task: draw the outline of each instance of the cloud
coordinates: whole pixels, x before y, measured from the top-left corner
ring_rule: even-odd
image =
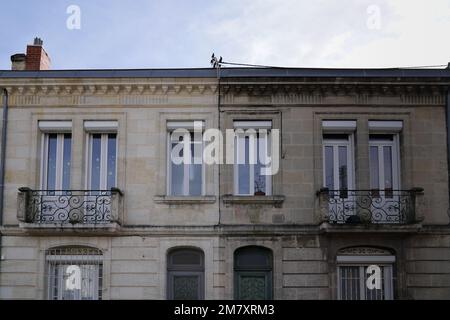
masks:
[[[305,67],[309,66],[336,67],[379,67],[446,63],[450,58],[450,42],[445,40],[450,29],[450,1],[438,0],[431,2],[395,1],[359,1],[353,0],[337,1],[303,1],[287,0],[282,2],[271,0],[251,1],[242,0],[238,1],[227,1],[225,5],[213,8],[213,18],[207,22],[212,24],[207,30],[210,42],[216,42],[225,60],[229,60],[260,64]],[[373,13],[368,7],[379,8],[380,29],[370,29],[367,24]]]
[[[209,67],[209,57],[213,51],[226,61],[259,64],[298,67],[383,67],[446,64],[450,59],[450,42],[448,38],[450,27],[450,0],[417,1],[405,0],[282,0],[237,0],[217,1],[195,0],[190,1],[174,0],[161,1],[138,0],[129,3],[119,0],[98,1],[76,0],[82,11],[81,31],[71,31],[66,28],[66,7],[73,2],[69,0],[59,1],[42,0],[41,2],[18,0],[13,2],[7,2],[0,14],[0,31],[0,68],[9,69],[9,58],[11,54],[25,50],[25,46],[36,36],[41,36],[56,68],[120,68]],[[368,28],[368,21],[373,22],[374,12],[379,14],[379,28]]]

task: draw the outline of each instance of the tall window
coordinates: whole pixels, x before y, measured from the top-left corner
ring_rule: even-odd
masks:
[[[203,121],[172,121],[168,123],[168,160],[168,194],[175,196],[199,196],[204,194],[203,140],[202,136],[204,124]]]
[[[167,279],[168,283],[167,288],[167,298],[171,300],[199,300],[204,299],[204,255],[202,251],[198,249],[188,248],[180,248],[169,251],[167,259]]]
[[[369,139],[370,174],[370,187],[373,192],[374,193],[383,197],[392,198],[394,189],[399,189],[399,167],[398,144],[398,134],[370,134]]]
[[[378,256],[362,255],[345,255],[337,257],[338,267],[338,298],[341,300],[393,300],[393,264],[395,261],[395,256],[387,255]],[[374,266],[379,268],[380,274],[374,274]],[[379,282],[376,286],[374,276],[379,276]]]
[[[102,254],[100,250],[94,248],[78,247],[62,247],[47,250],[46,255],[46,268],[47,296],[49,300],[98,300],[102,299],[102,275],[103,269]]]
[[[353,174],[354,170],[353,159],[353,135],[349,134],[324,134],[323,137],[324,181],[324,186],[330,190],[340,190],[339,196],[345,198],[347,197],[347,190],[353,189]]]
[[[45,133],[43,136],[43,148],[42,157],[43,161],[42,172],[42,188],[46,190],[66,190],[70,189],[70,179],[71,157],[71,141],[72,143],[71,133]]]
[[[89,148],[88,161],[89,165],[88,176],[88,188],[91,190],[108,190],[116,186],[116,173],[117,167],[116,163],[117,151],[117,133],[93,133],[89,135]]]
[[[253,246],[247,246],[236,250],[234,254],[234,271],[235,299],[242,300],[268,300],[272,299],[272,268],[273,260],[271,250],[263,247]]]
[[[270,138],[272,123],[271,121],[234,121],[235,135],[235,140],[234,144],[235,148],[234,157],[235,155],[234,168],[234,194],[239,195],[272,195],[272,175],[265,174],[264,169],[270,166],[269,159],[269,152],[271,148]]]

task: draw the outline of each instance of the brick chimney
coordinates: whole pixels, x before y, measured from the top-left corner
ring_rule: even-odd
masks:
[[[25,70],[31,70],[35,71],[40,70],[46,70],[50,69],[50,63],[51,65],[50,59],[48,55],[42,46],[44,42],[39,38],[35,38],[33,45],[28,45],[26,55],[26,63]]]
[[[21,53],[12,55],[11,60],[12,63],[11,68],[13,70],[26,70],[33,71],[46,70],[50,69],[51,62],[49,57],[43,47],[43,41],[39,38],[35,38],[33,44],[27,46],[26,54]]]

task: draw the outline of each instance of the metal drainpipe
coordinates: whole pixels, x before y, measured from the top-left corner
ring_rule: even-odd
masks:
[[[218,99],[217,103],[218,113],[218,129],[221,130],[221,122],[220,124],[221,118],[221,72],[220,74],[221,68],[220,70],[221,66],[219,63],[217,70],[218,88]],[[218,164],[218,193],[218,211],[219,209],[218,215],[219,213],[218,225],[220,226],[222,222],[221,219],[221,190],[220,186],[221,182],[221,164]],[[220,154],[220,157],[223,157],[223,154]]]
[[[8,91],[3,87],[3,104],[2,133],[2,137],[0,155],[0,159],[1,163],[0,168],[0,227],[4,226],[3,225],[4,197],[4,188],[5,166],[6,151],[7,131],[8,109]],[[2,238],[3,236],[0,231],[0,276],[1,274],[2,248]]]
[[[447,155],[448,175],[448,184],[449,202],[450,200],[450,88],[448,88],[447,91],[446,112],[447,135]],[[450,218],[450,208],[448,208],[447,214],[448,214]]]

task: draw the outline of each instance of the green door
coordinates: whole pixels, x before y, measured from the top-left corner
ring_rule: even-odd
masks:
[[[272,290],[272,252],[266,248],[254,246],[247,246],[239,249],[235,251],[234,260],[234,285],[235,299],[240,300],[268,300],[273,299]]]

